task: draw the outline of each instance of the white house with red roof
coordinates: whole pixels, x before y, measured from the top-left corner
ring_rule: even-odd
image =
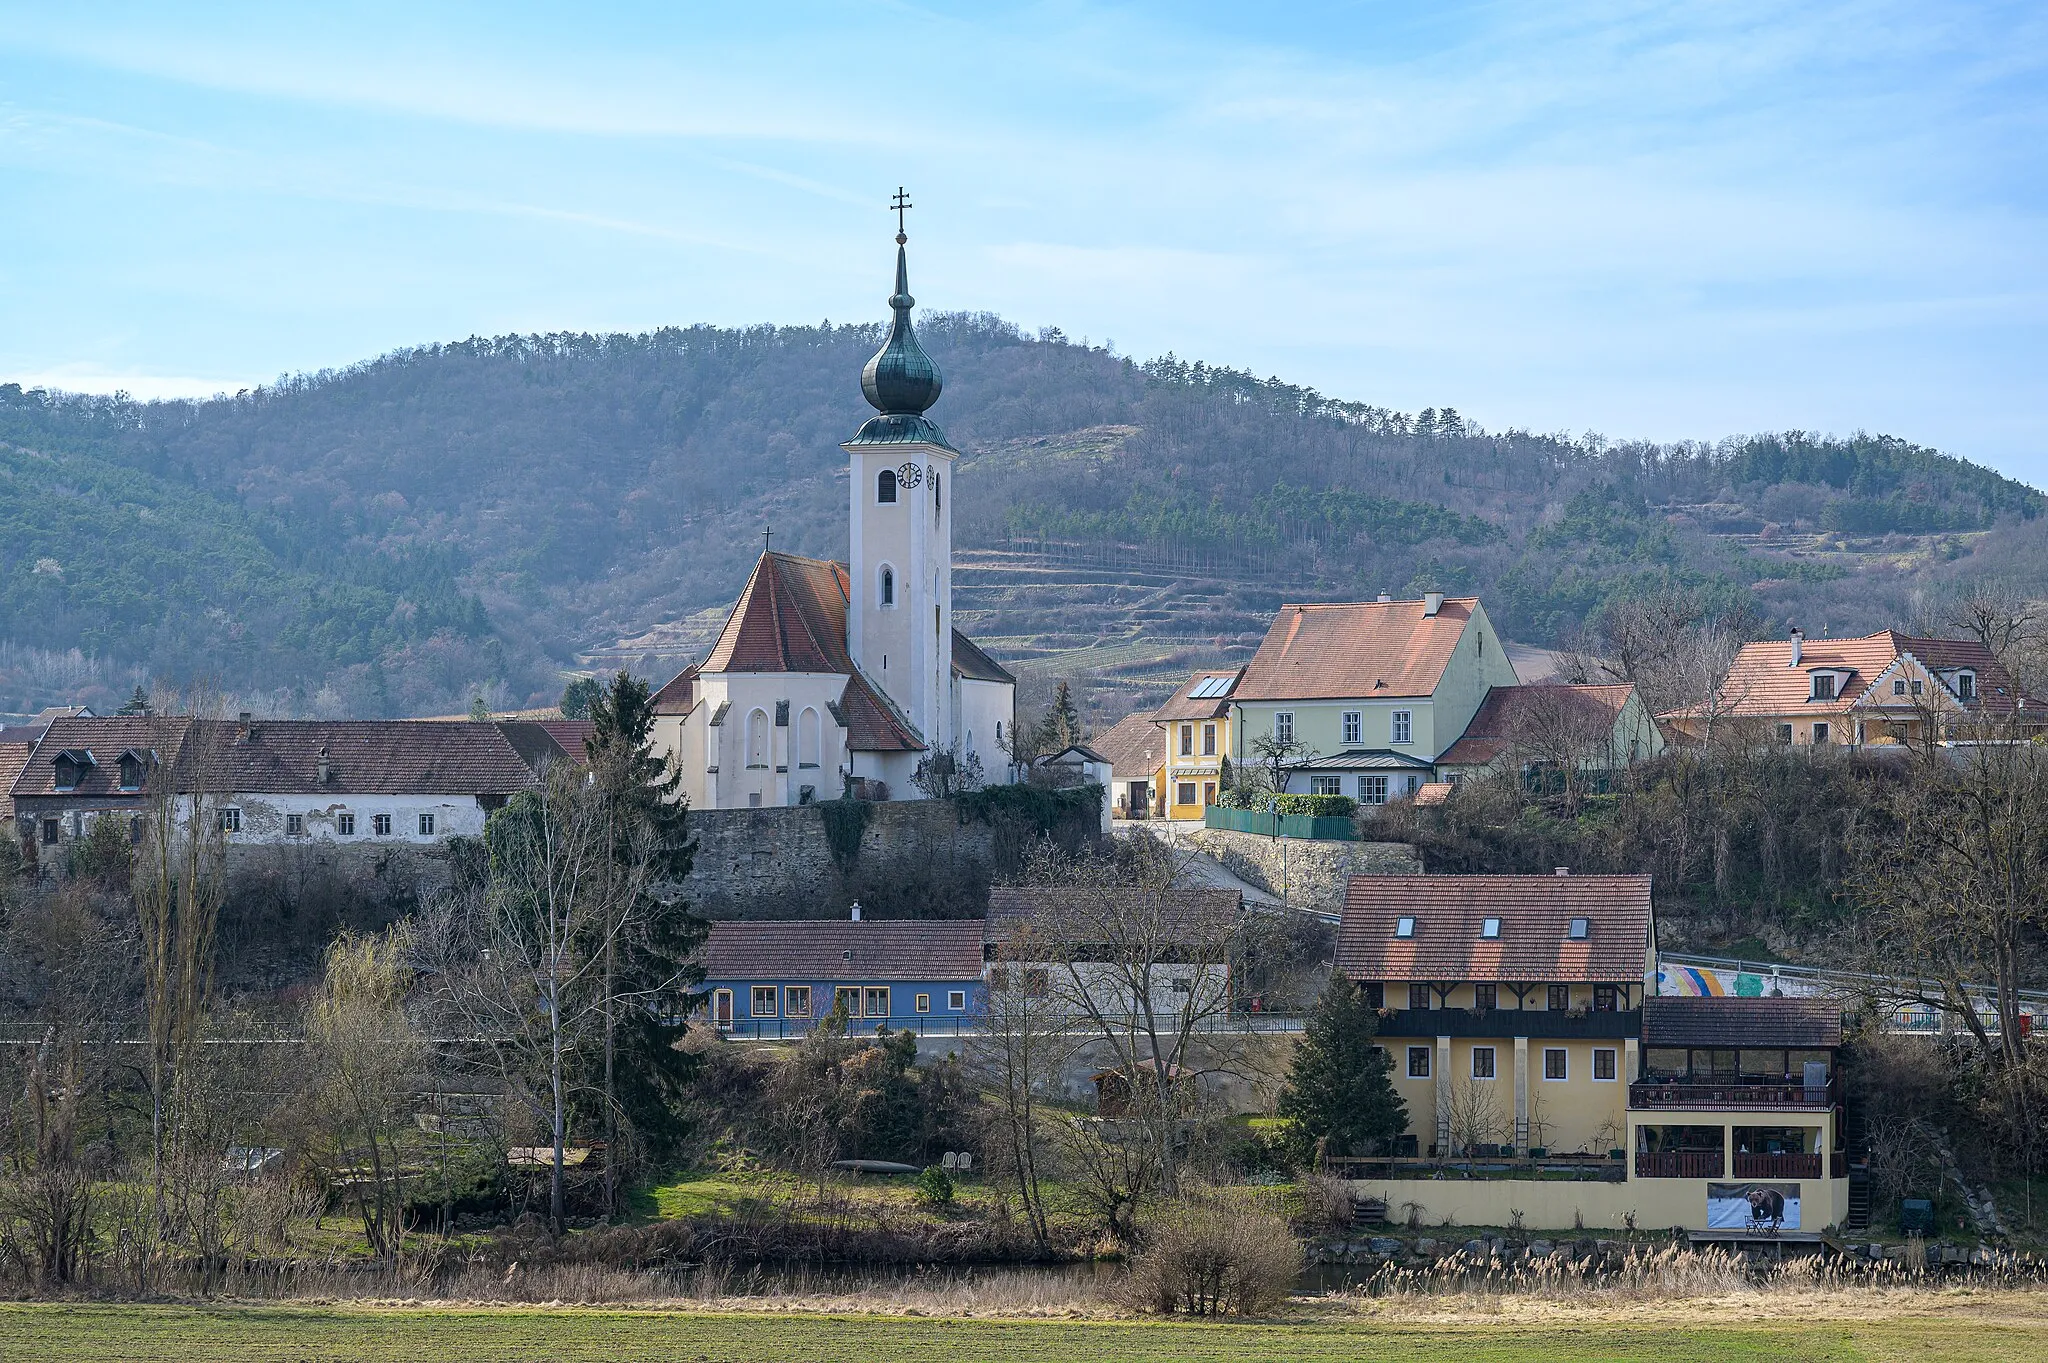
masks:
[[[850,457],[848,564],[764,551],[709,654],[656,692],[655,743],[679,766],[689,803],[700,809],[786,806],[839,797],[853,780],[883,798],[918,798],[913,777],[922,761],[978,762],[985,781],[1009,780],[1007,744],[1014,721],[1015,678],[953,627],[951,567],[952,473],[959,454],[925,413],[938,399],[943,380],[913,334],[903,235],[899,232],[892,332],[862,373],[862,392],[877,412],[842,447]]]

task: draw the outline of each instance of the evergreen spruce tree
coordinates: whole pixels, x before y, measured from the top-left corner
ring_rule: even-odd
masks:
[[[1042,730],[1047,751],[1056,753],[1085,740],[1084,728],[1067,681],[1061,680],[1057,684],[1054,696],[1049,706]]]
[[[130,699],[116,713],[123,716],[148,716],[153,713],[150,697],[142,684],[138,682]]]
[[[1391,1084],[1392,1061],[1387,1051],[1374,1045],[1378,1020],[1354,983],[1336,973],[1311,1013],[1279,1103],[1279,1114],[1290,1119],[1289,1144],[1296,1159],[1304,1165],[1313,1159],[1319,1141],[1328,1154],[1370,1154],[1384,1151],[1406,1129],[1407,1108]]]
[[[608,972],[613,997],[638,995],[664,986],[672,994],[662,1007],[623,1006],[612,1017],[603,1085],[613,1100],[607,1112],[624,1118],[647,1153],[657,1159],[669,1156],[684,1132],[676,1109],[695,1069],[694,1058],[676,1047],[683,1033],[683,992],[703,975],[689,960],[709,929],[706,921],[690,913],[679,892],[696,847],[687,837],[681,771],[653,751],[654,710],[649,685],[622,669],[594,698],[589,712],[595,729],[586,747],[594,783],[615,806],[619,858],[652,855],[644,901],[631,914],[633,929],[618,942]]]

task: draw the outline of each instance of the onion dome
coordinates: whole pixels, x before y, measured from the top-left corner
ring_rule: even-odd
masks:
[[[910,314],[915,301],[908,291],[905,237],[899,232],[895,288],[887,303],[895,316],[886,342],[867,363],[862,372],[862,391],[867,401],[880,414],[863,425],[850,444],[930,442],[951,449],[940,429],[923,415],[939,398],[943,388],[942,376],[915,336]]]

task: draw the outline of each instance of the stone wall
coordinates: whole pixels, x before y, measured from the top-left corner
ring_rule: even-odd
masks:
[[[819,805],[692,811],[687,823],[699,846],[684,892],[695,911],[710,918],[804,918],[842,915],[855,898],[877,916],[971,916],[985,910],[987,888],[995,856],[995,828],[979,822],[960,823],[951,801],[894,801],[870,803],[858,856],[846,872],[835,864]]]
[[[1346,841],[1276,837],[1203,827],[1182,835],[1191,846],[1207,854],[1244,881],[1298,906],[1333,913],[1341,912],[1348,879],[1354,875],[1420,875],[1423,869],[1416,848],[1406,843]]]

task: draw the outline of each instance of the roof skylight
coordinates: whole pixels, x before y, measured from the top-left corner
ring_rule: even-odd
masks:
[[[1494,939],[1499,938],[1501,934],[1501,919],[1497,917],[1487,917],[1482,921],[1481,938]]]
[[[1415,932],[1416,920],[1413,916],[1402,916],[1397,919],[1394,935],[1398,938],[1412,938]]]
[[[1568,934],[1571,939],[1586,939],[1589,935],[1590,920],[1585,917],[1575,917],[1570,920]]]

